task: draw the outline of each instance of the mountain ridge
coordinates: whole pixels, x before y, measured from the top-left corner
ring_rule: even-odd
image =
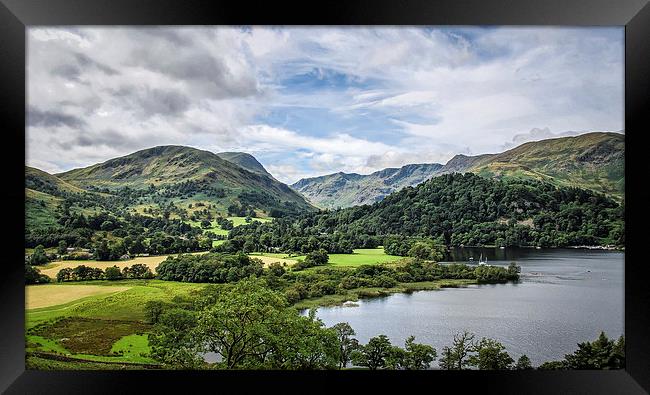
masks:
[[[397,168],[386,168],[367,175],[362,175],[355,173],[346,173],[340,172],[332,174],[300,180],[290,186],[303,194],[308,200],[319,207],[326,208],[348,207],[353,205],[370,204],[379,201],[391,193],[400,189],[405,186],[416,185],[428,179],[437,170],[444,166],[436,163],[430,164],[410,164]]]
[[[176,145],[166,145],[148,148],[83,168],[75,169],[53,175],[65,182],[87,190],[101,189],[116,190],[126,187],[138,190],[153,188],[164,190],[167,198],[202,198],[216,202],[223,211],[232,205],[248,206],[252,209],[264,211],[268,216],[273,209],[278,210],[292,206],[291,210],[310,210],[314,209],[302,196],[283,183],[273,178],[251,154],[233,152],[217,154],[212,152],[195,148]]]
[[[532,178],[546,181],[559,186],[576,186],[606,194],[620,201],[624,191],[624,134],[616,132],[592,132],[574,136],[566,136],[527,142],[500,153],[490,153],[471,156],[460,154],[455,155],[444,165],[436,164],[410,164],[397,168],[386,168],[367,175],[340,172],[321,176],[302,179],[290,186],[304,195],[314,204],[323,208],[350,207],[355,205],[368,204],[382,200],[390,189],[392,193],[406,186],[414,186],[432,177],[445,174],[472,172],[485,177],[504,178]],[[419,167],[422,171],[422,176],[411,179],[403,176],[403,182],[392,183],[389,179],[390,175],[405,169]],[[375,187],[374,189],[365,184],[371,183],[381,174],[387,188]],[[432,166],[426,169],[421,167]]]

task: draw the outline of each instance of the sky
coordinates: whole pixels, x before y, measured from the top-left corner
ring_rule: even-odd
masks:
[[[53,173],[90,165],[157,145],[185,145],[214,152],[241,151],[254,155],[278,180],[291,184],[300,179],[342,171],[362,174],[412,163],[445,163],[456,154],[472,155],[505,151],[523,142],[595,131],[624,131],[624,31],[622,27],[570,28],[544,27],[193,27],[85,27],[29,27],[27,37],[26,164]]]

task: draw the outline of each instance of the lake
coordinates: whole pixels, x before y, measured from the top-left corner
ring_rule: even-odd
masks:
[[[594,340],[602,330],[610,337],[618,338],[624,331],[624,253],[615,251],[571,249],[491,249],[463,248],[452,251],[446,259],[465,262],[472,256],[477,262],[481,253],[488,258],[488,264],[507,266],[512,261],[521,266],[521,278],[519,283],[483,285],[392,295],[386,297],[360,300],[357,307],[339,307],[319,308],[317,314],[328,327],[340,322],[348,322],[357,333],[356,338],[362,343],[379,334],[386,334],[393,344],[403,347],[405,339],[412,334],[416,337],[416,342],[429,344],[435,347],[440,357],[442,347],[453,344],[453,334],[467,330],[476,334],[476,339],[487,337],[499,340],[514,360],[526,353],[535,367],[546,361],[561,359],[578,348],[576,343]]]

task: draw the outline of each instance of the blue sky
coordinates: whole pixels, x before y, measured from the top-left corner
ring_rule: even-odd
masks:
[[[291,184],[301,178],[343,171],[365,174],[388,167],[397,167],[410,163],[444,163],[454,155],[499,152],[526,141],[593,131],[619,131],[623,129],[623,28],[428,27],[336,28],[253,27],[241,28],[210,27],[120,28],[69,27],[28,29],[28,100],[27,163],[47,171],[56,172],[89,165],[155,145],[181,144],[217,152],[238,150],[251,153],[278,179]]]

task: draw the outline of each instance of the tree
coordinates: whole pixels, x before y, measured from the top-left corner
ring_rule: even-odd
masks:
[[[427,260],[430,258],[432,251],[431,247],[427,243],[421,242],[415,242],[408,252],[408,256],[413,257],[418,259]]]
[[[190,369],[195,369],[205,364],[200,355],[202,349],[199,337],[195,334],[197,323],[196,313],[185,309],[177,308],[172,308],[159,314],[153,333],[149,337],[149,343],[151,347],[151,356],[168,366],[175,368]]]
[[[110,260],[110,255],[111,253],[107,243],[106,239],[103,239],[103,240],[95,245],[95,249],[94,254],[96,259],[102,261]]]
[[[35,247],[35,248],[30,260],[31,265],[41,265],[46,264],[49,260],[45,252],[44,246],[43,245],[39,245]]]
[[[396,370],[401,369],[405,367],[406,351],[401,348],[397,346],[391,346],[391,347],[385,359],[385,368],[387,369]]]
[[[217,294],[208,296],[210,301],[199,314],[197,329],[197,335],[207,351],[214,352],[222,356],[221,365],[228,369],[239,368],[274,368],[289,369],[300,368],[304,369],[331,368],[335,367],[339,359],[335,332],[322,327],[322,323],[311,314],[307,317],[300,316],[295,309],[289,307],[283,295],[267,288],[260,279],[247,278],[227,288],[209,289]]]
[[[472,364],[470,358],[476,347],[476,343],[474,341],[475,335],[465,331],[463,333],[455,334],[454,337],[454,341],[452,347],[447,347],[443,348],[442,356],[440,360],[440,365],[442,369],[455,369],[460,370],[468,368]]]
[[[144,264],[135,264],[130,267],[124,267],[124,277],[132,278],[141,279],[153,278],[154,276],[149,267]]]
[[[445,346],[442,350],[442,355],[439,361],[439,365],[441,369],[446,370],[451,370],[455,369],[455,358],[452,350],[451,347]]]
[[[208,220],[202,220],[201,223],[201,227],[204,229],[209,229],[211,226],[211,222]]]
[[[133,241],[129,247],[128,251],[132,254],[137,255],[135,254],[140,254],[145,252],[145,247],[143,243],[143,238],[139,236],[133,240]]]
[[[25,284],[29,284],[46,283],[50,282],[50,278],[43,274],[41,274],[39,269],[28,264],[25,264]]]
[[[500,343],[493,339],[486,338],[482,338],[480,342],[473,348],[476,354],[470,357],[470,363],[475,366],[480,370],[507,370],[511,368],[514,361],[506,351],[504,346]]]
[[[57,274],[57,278],[56,276],[57,282],[71,281],[72,277],[72,269],[70,268],[62,268]]]
[[[274,262],[268,265],[268,272],[274,276],[277,277],[281,277],[286,271],[282,265],[278,262]]]
[[[60,255],[62,255],[66,254],[67,250],[67,244],[65,240],[60,240],[58,244],[57,253]]]
[[[117,266],[113,266],[105,269],[105,278],[112,281],[114,280],[118,280],[122,278],[122,273],[118,267]]]
[[[390,355],[393,348],[387,336],[382,334],[378,336],[371,338],[366,345],[361,345],[351,354],[352,361],[355,365],[368,367],[371,370],[377,370],[378,368],[382,368],[386,366],[386,360]]]
[[[357,340],[351,337],[356,334],[353,328],[346,322],[336,324],[332,327],[336,332],[338,341],[340,358],[339,361],[339,369],[345,368],[351,360],[351,356],[352,352],[358,348],[359,344]]]
[[[424,344],[419,344],[414,342],[415,338],[414,336],[410,336],[405,342],[405,353],[403,363],[404,368],[408,370],[421,370],[429,368],[431,363],[434,361],[437,355],[436,350],[431,346]]]
[[[624,349],[624,341],[622,338],[618,341],[623,344],[617,345],[615,341],[607,337],[604,332],[601,332],[598,338],[592,342],[578,343],[578,349],[572,354],[565,355],[565,359],[567,366],[571,369],[619,369],[624,368],[624,357],[621,359],[621,353]]]
[[[528,370],[533,369],[531,362],[527,355],[526,356],[525,354],[518,358],[518,359],[515,365],[515,369],[518,370]]]
[[[310,266],[315,266],[324,265],[328,263],[329,257],[326,250],[322,249],[318,249],[307,254],[304,262]]]

